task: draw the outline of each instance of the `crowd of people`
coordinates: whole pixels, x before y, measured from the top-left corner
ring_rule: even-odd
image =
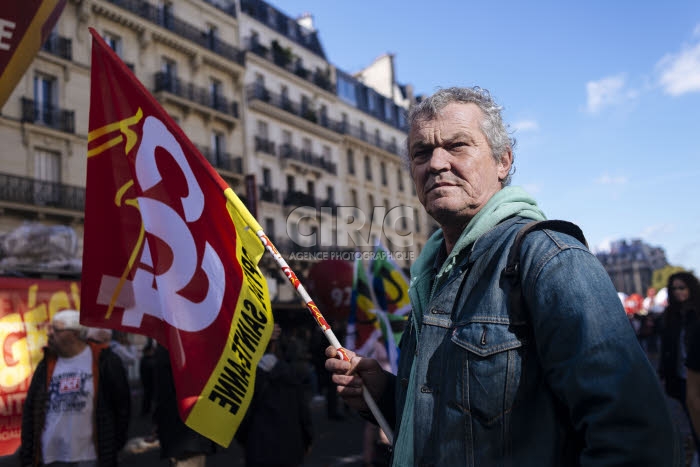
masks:
[[[700,286],[696,277],[687,271],[674,274],[668,280],[668,304],[657,320],[632,327],[610,278],[577,231],[550,223],[531,194],[509,184],[514,170],[514,143],[502,118],[502,109],[486,89],[476,88],[444,88],[414,106],[408,114],[407,160],[420,203],[439,225],[411,268],[411,313],[400,343],[398,374],[391,374],[380,348],[365,357],[349,351],[350,361],[343,360],[318,329],[281,329],[278,325],[257,370],[254,397],[235,439],[243,446],[246,467],[302,465],[314,442],[309,406],[317,395],[325,396],[328,417],[341,423],[349,406],[368,421],[362,459],[366,465],[478,465],[558,466],[607,465],[683,466],[681,442],[665,397],[676,398],[689,418],[696,450],[700,423]],[[76,311],[61,311],[52,318],[46,354],[32,379],[23,415],[21,456],[22,464],[82,467],[119,465],[119,451],[125,443],[131,402],[124,362],[132,356],[122,336],[114,333],[110,342],[91,340]],[[179,421],[166,349],[152,343],[143,352],[140,369],[145,397],[140,409],[145,416],[151,412],[162,455],[175,467],[201,467],[216,447]],[[392,432],[382,439],[394,442],[378,457],[378,409]],[[658,349],[658,368],[653,368],[646,353]],[[368,404],[364,392],[369,391],[376,404]],[[342,323],[334,323],[336,333],[344,329]]]

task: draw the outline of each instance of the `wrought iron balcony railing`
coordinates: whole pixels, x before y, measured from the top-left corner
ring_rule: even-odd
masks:
[[[48,206],[79,211],[84,211],[85,201],[85,188],[67,185],[61,183],[38,180],[32,178],[0,173],[0,200],[38,206]]]
[[[208,160],[213,167],[220,169],[225,170],[241,175],[243,174],[243,170],[242,157],[234,157],[229,153],[215,151],[207,147],[202,147],[198,146],[198,149],[203,156]]]
[[[160,26],[183,38],[191,41],[223,57],[233,61],[244,66],[244,52],[234,46],[222,41],[209,33],[198,28],[180,19],[167,11],[152,4],[145,0],[107,0],[118,6],[127,10],[136,15]]]
[[[21,99],[22,111],[22,122],[28,122],[42,125],[68,133],[75,133],[75,118],[74,111],[61,109],[51,105],[40,104],[33,100],[24,97]]]
[[[313,71],[306,68],[299,62],[295,61],[291,51],[283,48],[273,42],[273,46],[269,48],[257,42],[251,38],[247,38],[245,42],[247,50],[257,55],[262,57],[280,67],[325,90],[334,94],[336,93],[336,85],[331,81],[329,69],[323,70],[317,68]]]
[[[296,160],[321,169],[333,174],[337,174],[337,165],[333,162],[328,160],[321,156],[308,151],[301,150],[293,145],[288,144],[284,144],[279,147],[279,153],[282,158]]]
[[[232,3],[223,2],[215,0],[204,0],[204,2],[209,4],[235,18],[237,15],[235,3],[231,2]]]
[[[52,33],[42,46],[42,50],[46,51],[52,54],[68,60],[72,60],[72,39],[64,37]]]
[[[260,200],[272,203],[277,203],[278,205],[280,201],[279,198],[279,191],[268,186],[264,185],[259,185]]]
[[[325,59],[326,57],[316,32],[307,29],[299,25],[296,20],[288,17],[264,1],[260,0],[241,0],[240,4],[242,12],[247,14],[281,34],[290,40],[304,47],[315,54]]]
[[[207,88],[196,86],[195,84],[182,82],[180,79],[165,72],[157,72],[155,75],[155,92],[165,91],[175,95],[234,117],[239,119],[238,103],[234,101],[230,101],[226,98],[220,95],[214,95]]]
[[[256,136],[255,139],[255,151],[260,151],[272,155],[276,155],[275,147],[275,143],[267,138]]]

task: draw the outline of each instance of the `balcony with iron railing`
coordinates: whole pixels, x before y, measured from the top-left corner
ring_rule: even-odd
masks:
[[[51,34],[41,47],[41,49],[49,53],[70,61],[72,58],[72,40],[69,38],[63,37],[56,34]]]
[[[83,212],[85,205],[85,188],[67,185],[61,183],[45,181],[27,177],[0,173],[0,201],[3,201],[36,206],[46,206]]]
[[[271,203],[279,204],[280,202],[279,191],[270,187],[266,185],[259,185],[259,196],[260,200]]]
[[[231,2],[231,3],[214,0],[202,0],[206,3],[209,4],[235,18],[237,15],[235,3]]]
[[[314,208],[320,207],[321,201],[316,198],[312,195],[304,192],[298,191],[287,191],[284,196],[283,201],[283,206],[290,206],[297,207],[302,206]]]
[[[177,96],[220,112],[235,118],[239,118],[238,103],[234,101],[230,101],[226,98],[220,95],[213,94],[207,89],[191,83],[182,82],[180,79],[165,72],[157,72],[155,75],[155,92],[165,91]]]
[[[261,152],[275,156],[276,155],[275,144],[274,142],[264,137],[259,136],[255,136],[255,152]]]
[[[296,59],[290,49],[281,47],[276,40],[272,42],[269,48],[257,42],[252,38],[247,38],[245,42],[247,50],[263,58],[307,81],[331,93],[336,93],[336,87],[330,77],[330,67],[323,70],[317,68],[313,71],[306,68]]]
[[[334,175],[337,174],[337,165],[333,162],[328,160],[322,156],[313,153],[309,151],[302,150],[290,144],[284,144],[279,147],[279,154],[283,159],[287,159],[302,162],[313,167],[319,168]]]
[[[214,168],[221,169],[241,175],[243,174],[243,166],[242,157],[233,157],[230,153],[212,150],[208,147],[198,146],[197,147],[200,152]]]
[[[302,46],[317,55],[325,59],[326,57],[316,31],[309,30],[298,24],[297,21],[289,17],[264,1],[260,0],[241,0],[240,5],[242,12],[254,18],[284,36],[288,39]]]
[[[182,38],[193,42],[211,51],[216,54],[235,62],[243,66],[244,64],[244,52],[234,46],[223,41],[212,35],[207,31],[202,30],[186,22],[145,0],[106,0],[111,3],[172,32]]]
[[[75,133],[75,118],[74,111],[70,110],[61,109],[51,105],[41,104],[24,96],[21,100],[22,110],[22,122],[27,122],[45,126],[61,131],[69,133]]]
[[[321,124],[318,113],[307,103],[303,103],[294,102],[285,95],[272,92],[263,86],[254,83],[247,86],[247,96],[248,100],[260,100],[311,122],[332,130],[338,132],[337,126],[341,123],[323,116],[323,124]]]
[[[348,135],[384,150],[399,155],[401,155],[399,147],[397,143],[393,141],[386,141],[381,138],[371,134],[361,127],[352,125],[347,122],[340,122],[332,128],[342,134]]]

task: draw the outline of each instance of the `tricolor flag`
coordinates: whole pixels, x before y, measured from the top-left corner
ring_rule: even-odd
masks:
[[[68,0],[4,0],[0,9],[0,108],[3,106],[43,44],[49,37],[51,32]]]
[[[243,204],[157,102],[92,28],[93,37],[84,244],[81,296],[81,322],[90,326],[116,329],[151,336],[169,349],[181,417],[188,426],[223,446],[228,446],[245,414],[252,396],[257,362],[263,354],[271,334],[273,322],[267,284],[257,265],[265,249],[255,233],[259,227]]]

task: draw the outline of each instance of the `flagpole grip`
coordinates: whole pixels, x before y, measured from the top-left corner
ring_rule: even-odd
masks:
[[[326,321],[317,306],[313,301],[301,283],[296,275],[291,269],[254,218],[240,200],[236,197],[232,201],[247,222],[249,227],[255,229],[256,234],[260,239],[267,251],[271,253],[273,257],[282,270],[285,275],[297,292],[303,299],[307,308],[322,330],[329,343],[336,348],[341,359],[347,361],[351,359]],[[382,430],[387,437],[391,444],[393,444],[393,432],[387,421],[366,387],[363,384],[362,391],[364,400]]]

